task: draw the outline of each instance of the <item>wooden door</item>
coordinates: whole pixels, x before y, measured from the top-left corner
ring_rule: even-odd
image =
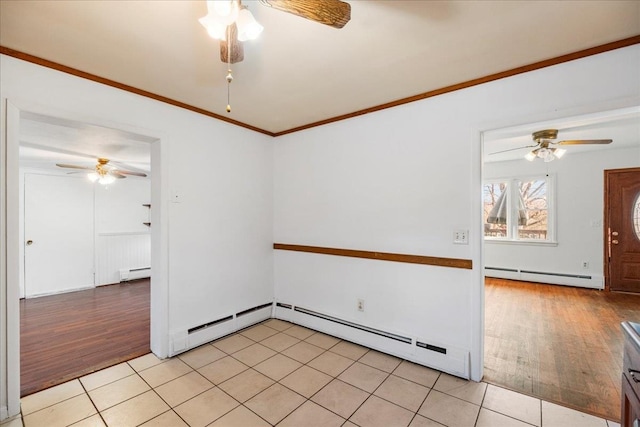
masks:
[[[640,168],[630,168],[632,169],[605,170],[605,278],[611,291],[640,292]]]
[[[94,286],[94,231],[93,185],[88,179],[76,177],[25,174],[24,234],[25,248],[25,297],[63,292]]]

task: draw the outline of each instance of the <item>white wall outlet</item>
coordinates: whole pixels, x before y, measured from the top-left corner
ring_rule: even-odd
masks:
[[[469,243],[468,240],[468,230],[455,230],[453,234],[453,243],[456,244],[463,244],[467,245]]]
[[[589,262],[587,261],[582,261],[581,264],[582,268],[585,269],[589,269]]]
[[[362,299],[358,299],[357,302],[357,310],[361,312],[364,312],[364,300]]]

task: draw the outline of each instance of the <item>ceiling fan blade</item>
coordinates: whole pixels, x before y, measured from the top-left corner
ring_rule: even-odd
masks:
[[[95,168],[93,167],[89,167],[77,165],[67,164],[60,163],[56,163],[56,166],[63,168],[83,169],[84,170],[94,170]]]
[[[598,140],[566,140],[555,143],[555,145],[572,145],[593,144],[608,144],[612,142],[612,140],[610,139],[602,139]]]
[[[224,40],[220,40],[220,60],[224,63],[232,63],[232,64],[243,61],[244,57],[244,51],[242,42],[238,41],[237,31],[237,27],[235,23],[227,27],[227,39],[230,41]],[[231,51],[231,57],[229,62],[228,55],[229,47]]]
[[[522,149],[527,148],[537,147],[537,145],[529,145],[531,146],[526,146],[509,149],[496,152],[488,154],[491,155],[498,154],[508,152]]]
[[[120,169],[112,171],[110,172],[113,173],[124,175],[129,175],[143,177],[147,177],[147,174],[139,172],[130,171],[124,170],[118,170]]]
[[[119,179],[123,179],[127,177],[119,171],[111,171],[110,170],[109,175],[114,176],[112,177]]]
[[[349,22],[351,15],[351,7],[348,3],[338,0],[259,0],[263,5],[320,23],[337,28],[342,28]]]

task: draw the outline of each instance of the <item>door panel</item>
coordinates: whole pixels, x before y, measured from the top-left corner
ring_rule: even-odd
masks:
[[[31,174],[25,174],[25,223],[25,234],[24,238],[25,250],[25,297],[61,292],[94,286],[94,200],[92,183],[85,178]]]
[[[605,171],[606,198],[605,203],[605,220],[607,227],[607,270],[610,289],[615,291],[640,292],[640,236],[637,232],[636,224],[638,211],[637,203],[640,196],[640,168]]]

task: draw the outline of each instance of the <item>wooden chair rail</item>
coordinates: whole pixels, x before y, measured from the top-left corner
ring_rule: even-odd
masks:
[[[409,263],[453,268],[472,269],[472,260],[451,258],[435,257],[419,255],[400,254],[347,249],[332,248],[311,246],[278,243],[274,243],[273,248],[277,250],[282,250],[330,255],[387,261]]]

